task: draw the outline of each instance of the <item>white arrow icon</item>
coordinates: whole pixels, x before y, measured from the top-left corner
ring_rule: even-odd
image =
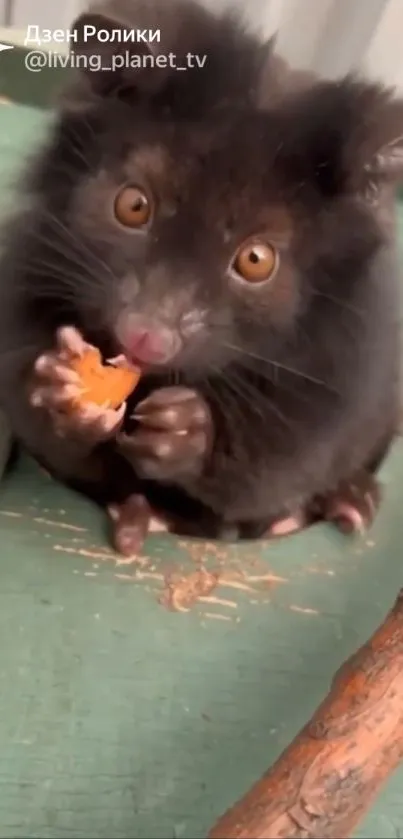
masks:
[[[12,45],[8,45],[0,43],[0,52],[12,49],[15,47]]]

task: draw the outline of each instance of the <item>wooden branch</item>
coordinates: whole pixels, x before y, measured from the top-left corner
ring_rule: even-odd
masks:
[[[403,588],[392,610],[366,645],[347,661],[335,676],[329,693],[310,721],[267,773],[252,788],[247,795],[224,815],[210,832],[209,839],[288,839],[295,837],[326,839],[349,837],[374,800],[384,782],[403,758]]]

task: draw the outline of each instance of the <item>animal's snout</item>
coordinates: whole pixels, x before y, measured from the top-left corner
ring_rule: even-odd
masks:
[[[161,365],[169,363],[178,352],[181,345],[180,337],[174,330],[160,323],[134,317],[128,318],[121,330],[121,339],[127,355],[135,362],[153,365]]]
[[[173,343],[169,331],[161,328],[155,328],[139,327],[128,334],[128,348],[132,356],[140,361],[149,362],[160,362],[165,360],[171,356]]]

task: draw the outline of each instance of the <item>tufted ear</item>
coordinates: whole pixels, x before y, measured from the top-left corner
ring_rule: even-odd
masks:
[[[289,99],[284,105],[285,124],[283,128],[285,150],[292,170],[301,181],[306,180],[324,194],[330,196],[342,192],[354,193],[370,201],[375,201],[385,185],[396,185],[403,180],[403,100],[394,97],[393,92],[380,85],[367,83],[352,76],[337,82],[320,82]]]
[[[403,179],[403,100],[395,99],[388,100],[384,97],[383,102],[379,104],[379,108],[374,115],[374,124],[372,128],[372,136],[369,140],[369,147],[363,163],[364,179],[371,181],[374,187],[384,182],[400,183]]]
[[[155,39],[154,31],[147,29],[137,29],[122,18],[94,10],[84,13],[77,18],[72,27],[75,34],[73,50],[76,58],[76,66],[93,92],[103,96],[115,94],[131,89],[155,89],[162,82],[163,68],[159,67],[157,61],[160,45]]]
[[[207,76],[218,75],[225,62],[229,44],[233,62],[237,58],[242,62],[242,52],[236,52],[237,26],[227,14],[216,14],[194,0],[109,0],[105,3],[101,0],[77,18],[72,27],[75,33],[73,45],[75,55],[79,56],[81,74],[93,92],[105,96],[124,91],[158,95],[167,85],[181,91],[180,98],[186,88],[193,87],[195,93],[204,85]],[[189,65],[188,55],[194,55],[193,63]],[[234,68],[228,69],[228,74],[234,75]],[[188,90],[185,99],[193,98]]]
[[[96,2],[72,24],[76,38],[72,43],[74,55],[73,67],[78,67],[73,83],[64,99],[67,108],[80,108],[96,97],[123,95],[128,102],[142,97],[161,113],[200,120],[207,110],[229,108],[239,109],[255,100],[257,80],[264,59],[271,47],[247,31],[239,11],[231,8],[210,7],[194,0],[108,0]]]

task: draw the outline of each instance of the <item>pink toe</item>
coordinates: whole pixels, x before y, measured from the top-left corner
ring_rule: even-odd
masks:
[[[101,411],[99,407],[91,402],[80,408],[79,415],[80,419],[84,422],[90,423],[95,421],[99,419]]]
[[[120,518],[120,509],[119,507],[114,505],[110,505],[107,510],[109,515],[109,516],[113,522],[118,522]]]
[[[365,533],[365,526],[363,518],[359,511],[354,506],[347,503],[339,502],[332,509],[330,518],[336,523],[340,522],[341,526],[344,522],[351,532],[361,533]]]
[[[59,329],[58,332],[58,340],[61,348],[75,355],[80,356],[82,355],[86,347],[86,345],[79,331],[74,327],[65,326]]]
[[[30,404],[34,407],[41,407],[43,404],[43,396],[41,392],[35,391],[30,397]]]
[[[46,370],[48,366],[49,360],[47,355],[43,355],[39,356],[34,365],[34,367],[35,371],[39,373]]]
[[[69,401],[76,398],[80,393],[80,389],[76,385],[72,384],[62,384],[57,386],[53,391],[54,397],[54,402],[64,402]]]
[[[144,540],[143,535],[136,527],[124,526],[119,529],[119,524],[115,531],[115,546],[119,553],[126,557],[136,557]]]
[[[303,527],[303,521],[301,515],[296,515],[285,518],[278,521],[271,527],[269,532],[271,536],[283,536],[292,534],[299,530]]]

